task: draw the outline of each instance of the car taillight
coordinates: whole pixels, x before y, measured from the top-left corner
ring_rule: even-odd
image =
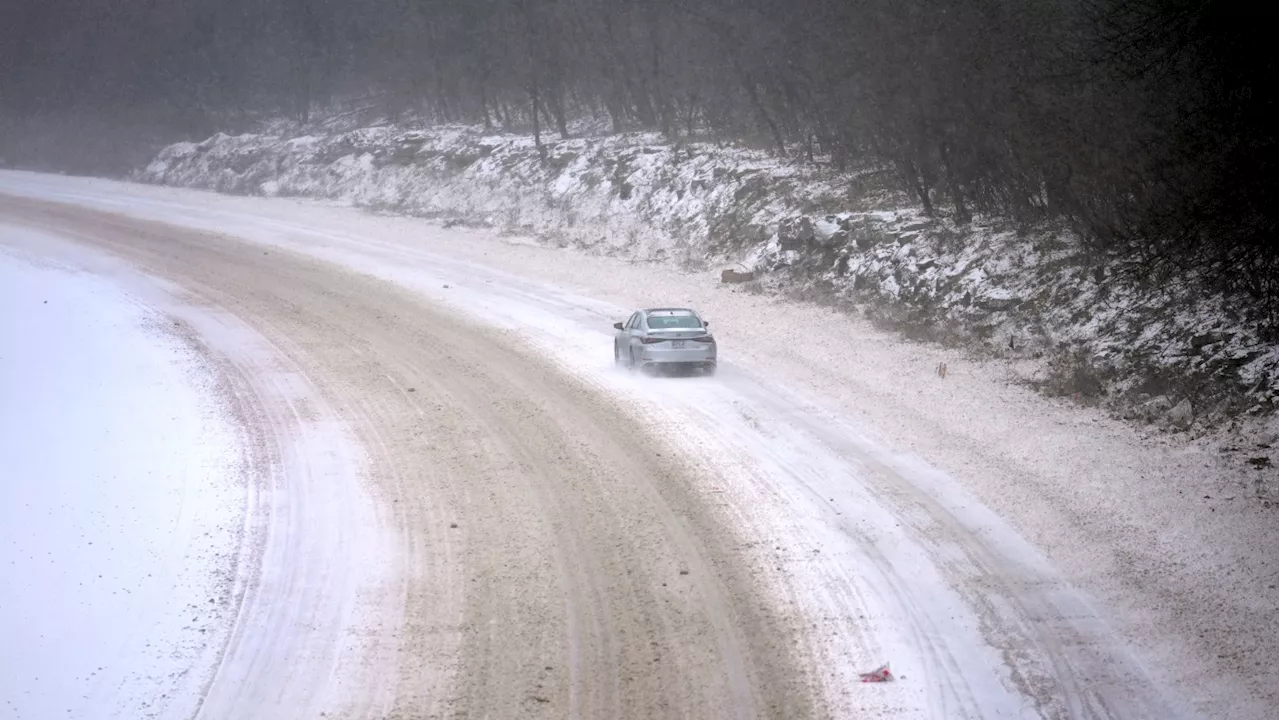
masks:
[[[713,336],[705,336],[703,337],[691,338],[691,340],[695,342],[715,344],[715,340]]]
[[[642,344],[653,344],[666,341],[669,338],[651,337],[646,337],[641,340]]]

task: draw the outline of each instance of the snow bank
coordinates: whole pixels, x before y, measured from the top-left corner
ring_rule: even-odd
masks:
[[[223,135],[167,147],[134,179],[161,184],[206,188],[226,193],[317,197],[374,209],[488,227],[594,253],[703,269],[715,263],[744,271],[752,289],[797,294],[803,298],[865,307],[868,316],[916,337],[959,344],[991,355],[1032,360],[1025,379],[1054,394],[1113,405],[1135,419],[1189,428],[1195,418],[1215,419],[1245,412],[1274,414],[1277,396],[1275,339],[1242,316],[1238,298],[1204,296],[1188,285],[1145,290],[1087,253],[1067,231],[1041,230],[1031,236],[982,220],[964,227],[923,216],[894,194],[874,191],[885,184],[875,171],[844,173],[779,160],[757,151],[711,143],[671,144],[655,133],[639,133],[548,141],[543,160],[530,137],[490,133],[464,125],[421,130],[381,126],[297,136],[278,123],[267,134]],[[1172,410],[1184,400],[1193,408],[1189,420]]]
[[[6,718],[192,717],[223,645],[234,611],[231,583],[243,519],[245,489],[237,480],[237,437],[211,398],[212,373],[193,350],[171,332],[170,323],[98,279],[0,253],[0,436],[6,501],[0,504],[0,647],[6,660],[0,665],[0,715]]]

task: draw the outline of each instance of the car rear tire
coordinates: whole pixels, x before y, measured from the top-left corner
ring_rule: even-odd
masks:
[[[709,377],[715,376],[717,371],[717,366],[714,364],[704,366],[702,371],[704,376]]]

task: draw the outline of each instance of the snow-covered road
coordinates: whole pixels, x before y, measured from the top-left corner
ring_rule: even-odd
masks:
[[[230,447],[277,473],[274,509],[254,515],[254,468],[245,466],[244,527],[276,540],[235,565],[246,599],[218,628],[231,639],[211,686],[203,717],[378,717],[388,711],[519,717],[1125,717],[1271,717],[1275,706],[1275,516],[1240,503],[1207,508],[1200,495],[1225,496],[1231,477],[1204,448],[1169,446],[1074,408],[1053,406],[953,357],[899,343],[834,313],[716,289],[706,279],[303,202],[237,198],[95,181],[2,172],[0,198],[0,248],[86,270],[180,319],[230,390],[219,394],[241,436]],[[643,380],[613,368],[609,326],[636,305],[692,302],[707,311],[727,359],[716,379]],[[888,660],[902,680],[884,685],[858,684],[856,674]],[[928,372],[939,359],[954,369],[945,381]]]

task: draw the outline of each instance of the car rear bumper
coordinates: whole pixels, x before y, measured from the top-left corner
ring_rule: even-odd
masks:
[[[648,366],[670,364],[693,365],[714,365],[717,360],[715,346],[679,349],[643,349],[639,359],[641,365]]]

